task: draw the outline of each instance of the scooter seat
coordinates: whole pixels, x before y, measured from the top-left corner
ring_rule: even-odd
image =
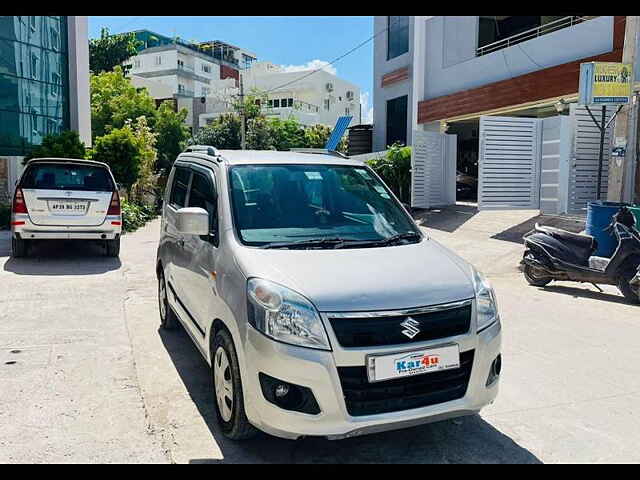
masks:
[[[593,236],[579,234],[556,228],[547,226],[541,226],[536,223],[535,228],[536,231],[550,235],[562,242],[573,244],[578,249],[582,251],[592,253],[597,247],[597,241]]]

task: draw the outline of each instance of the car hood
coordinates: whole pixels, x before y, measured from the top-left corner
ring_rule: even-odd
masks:
[[[338,312],[401,309],[445,303],[471,298],[475,295],[471,279],[470,265],[437,242],[425,237],[421,242],[413,244],[374,248],[306,250],[239,248],[236,257],[240,268],[247,277],[259,277],[278,283],[298,292],[313,302],[320,312]]]

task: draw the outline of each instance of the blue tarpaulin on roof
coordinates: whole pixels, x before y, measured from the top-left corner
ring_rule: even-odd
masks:
[[[353,117],[351,116],[343,116],[339,117],[333,130],[325,146],[325,150],[336,150],[339,143]]]

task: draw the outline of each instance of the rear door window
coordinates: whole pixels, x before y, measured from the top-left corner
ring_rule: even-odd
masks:
[[[111,177],[108,172],[104,167],[84,165],[64,164],[38,164],[29,166],[25,174],[21,183],[21,187],[27,189],[70,190],[93,191],[111,192],[115,190]]]

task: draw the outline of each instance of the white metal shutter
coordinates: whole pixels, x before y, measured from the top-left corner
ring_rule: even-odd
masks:
[[[418,208],[429,208],[455,204],[455,176],[457,136],[419,130],[414,130],[412,140],[412,171],[411,206]]]
[[[568,213],[575,214],[585,214],[588,202],[596,200],[597,181],[599,158],[600,131],[585,107],[571,104],[570,110],[573,132],[573,139],[570,165],[569,178]],[[607,200],[609,155],[611,150],[614,122],[606,130],[604,145],[601,190],[601,200]],[[598,122],[601,122],[601,107],[590,107],[591,111]],[[615,111],[615,107],[608,106],[606,116],[607,123]]]
[[[479,182],[478,197],[478,210],[521,209],[539,209],[539,172],[541,141],[541,121],[535,118],[513,117],[481,116],[480,121]]]

